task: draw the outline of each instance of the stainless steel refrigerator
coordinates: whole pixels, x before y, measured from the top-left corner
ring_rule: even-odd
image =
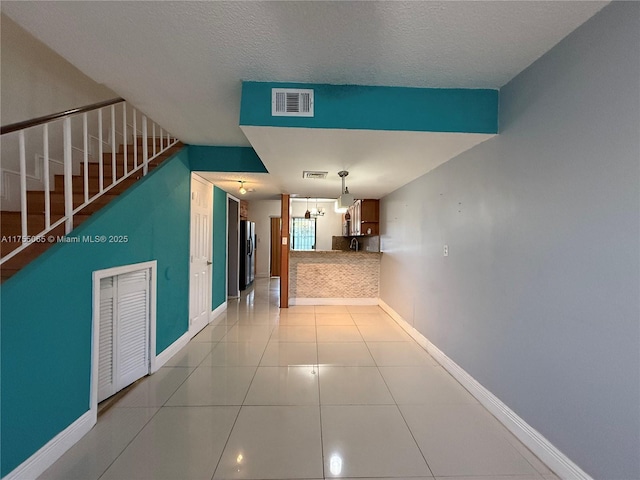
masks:
[[[240,220],[240,290],[245,290],[254,281],[255,273],[255,254],[256,236],[255,223],[250,221]]]

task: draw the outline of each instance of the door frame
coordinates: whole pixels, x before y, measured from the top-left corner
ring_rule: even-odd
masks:
[[[93,420],[93,425],[97,422],[98,388],[99,346],[100,297],[100,285],[102,279],[136,271],[148,269],[150,273],[149,298],[149,343],[148,347],[149,373],[157,371],[156,362],[156,314],[157,292],[157,260],[115,267],[94,271],[93,275],[92,293],[93,297],[91,361],[90,400],[90,410]]]
[[[226,207],[227,211],[226,234],[226,251],[227,255],[226,268],[225,297],[227,300],[229,297],[229,262],[230,258],[229,251],[229,231],[232,220],[230,217],[229,201],[237,202],[237,214],[233,224],[237,231],[237,239],[235,265],[237,285],[236,286],[237,295],[235,295],[231,298],[240,298],[240,293],[239,284],[240,266],[239,264],[240,260],[239,256],[240,250],[240,234],[239,230],[240,226],[240,199],[228,193],[227,194],[227,202]]]
[[[209,323],[211,317],[212,303],[212,275],[213,237],[213,184],[197,174],[192,172],[190,180],[190,226],[189,233],[190,237],[189,260],[189,316],[188,333],[190,338],[192,338]],[[191,324],[191,318],[192,314],[191,309],[192,267],[191,254],[193,227],[192,222],[193,218],[192,214],[193,186],[194,181],[204,184],[209,188],[210,195],[209,196],[210,200],[208,208],[209,239],[207,243],[208,249],[208,255],[209,268],[207,268],[207,293],[206,297],[208,306],[207,309],[206,321],[203,325]]]

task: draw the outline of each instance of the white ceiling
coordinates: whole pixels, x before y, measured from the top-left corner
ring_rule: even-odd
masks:
[[[238,125],[242,80],[427,87],[500,88],[609,2],[585,1],[450,1],[446,2],[346,1],[232,1],[228,2],[208,1],[1,1],[2,11],[93,79],[107,86],[140,108],[184,142],[203,145],[249,145],[249,141]],[[305,152],[305,161],[314,159],[313,169],[335,170],[337,166],[358,165],[369,169],[370,181],[383,177],[377,166],[365,162],[378,156],[378,150],[363,148],[359,138],[362,132],[352,132],[353,140],[334,130],[339,139],[316,138],[307,131],[294,136],[312,140],[315,152]],[[301,176],[301,169],[290,168],[302,146],[282,143],[287,148],[270,149],[274,157],[256,148],[271,174],[262,177],[253,194],[264,198],[258,188],[271,191],[298,186],[292,176]],[[408,166],[391,173],[394,185],[401,186],[423,150],[407,151],[400,137],[386,136],[385,152],[403,147]],[[343,148],[360,156],[338,159],[331,157]],[[245,129],[250,141],[265,144],[265,137]],[[380,197],[387,188],[371,188],[371,196]],[[294,134],[280,128],[273,138]],[[443,153],[449,146],[434,145],[431,149]],[[354,184],[366,174],[352,172]],[[314,196],[315,186],[308,191],[294,193]],[[414,145],[422,150],[425,141],[417,140]]]

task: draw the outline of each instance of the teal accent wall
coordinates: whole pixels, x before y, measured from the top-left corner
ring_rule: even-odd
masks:
[[[321,128],[437,132],[480,133],[493,134],[498,133],[498,90],[482,89],[443,89],[373,86],[256,82],[244,81],[242,87],[240,126],[259,126]],[[294,88],[314,88],[314,117],[275,117],[271,115],[271,91],[273,87]]]
[[[253,148],[247,147],[211,146],[190,145],[189,150],[190,166],[192,171],[238,172],[269,173]]]
[[[226,250],[227,226],[227,193],[214,185],[213,202],[213,256],[212,293],[212,310],[223,304],[226,300],[226,287],[227,281],[226,276],[227,254]]]
[[[92,309],[92,271],[152,260],[158,262],[157,295],[157,353],[161,352],[188,330],[190,172],[188,150],[184,148],[74,231],[71,235],[128,235],[128,243],[93,243],[57,244],[2,285],[0,296],[2,309],[1,324],[1,392],[1,476],[5,476],[90,409],[90,394]]]

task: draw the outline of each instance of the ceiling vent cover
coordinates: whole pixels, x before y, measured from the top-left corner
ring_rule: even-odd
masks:
[[[272,116],[308,117],[314,117],[314,91],[311,89],[294,89],[274,88],[272,91]]]
[[[328,172],[320,171],[303,171],[303,178],[308,179],[326,179]]]

